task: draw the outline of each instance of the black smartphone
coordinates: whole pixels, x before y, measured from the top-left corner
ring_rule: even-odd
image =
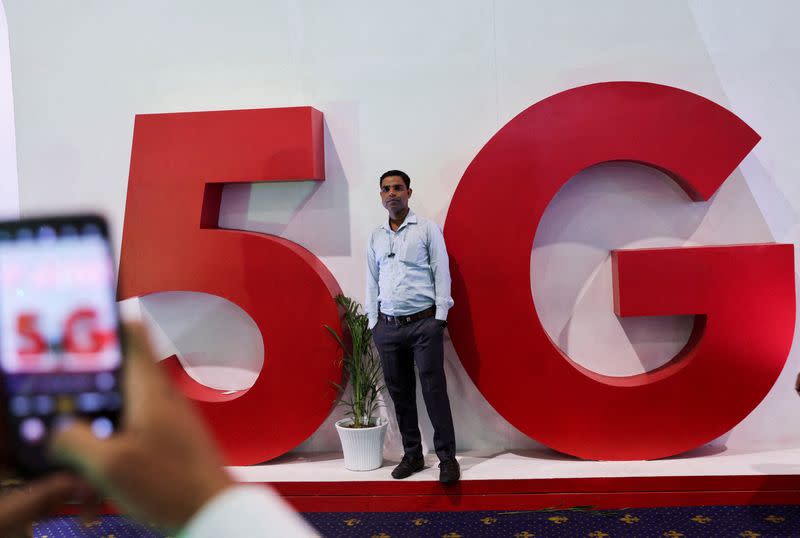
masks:
[[[115,272],[106,223],[100,216],[78,216],[0,222],[0,394],[5,434],[5,452],[19,473],[25,476],[39,476],[55,469],[46,455],[49,435],[78,418],[87,420],[98,438],[109,437],[117,429],[122,410],[121,373],[123,357],[119,317],[115,291]]]

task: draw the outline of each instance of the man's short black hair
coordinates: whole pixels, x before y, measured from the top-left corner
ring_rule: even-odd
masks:
[[[382,181],[387,177],[396,176],[401,178],[405,184],[406,188],[410,188],[411,179],[406,173],[400,170],[390,170],[385,172],[380,176],[379,185],[382,186]]]

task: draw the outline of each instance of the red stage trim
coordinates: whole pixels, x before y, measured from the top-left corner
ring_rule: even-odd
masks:
[[[261,483],[275,489],[299,512],[419,512],[428,511],[537,510],[545,508],[564,508],[589,506],[599,509],[612,509],[687,506],[800,504],[800,475],[744,475],[740,476],[693,476],[495,480],[464,480],[452,487],[446,488],[434,481],[292,482]],[[106,515],[123,513],[107,502],[97,512]],[[82,509],[69,506],[59,511],[59,515],[78,515]]]
[[[433,481],[398,482],[394,481],[334,482],[283,482],[269,483],[297,510],[303,512],[388,512],[510,510],[533,510],[555,507],[591,506],[596,508],[611,509],[680,506],[794,504],[800,502],[800,475],[746,476],[637,477],[504,480],[463,480],[455,486],[446,488]]]

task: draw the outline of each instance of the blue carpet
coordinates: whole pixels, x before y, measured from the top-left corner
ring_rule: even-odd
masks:
[[[800,506],[735,506],[658,508],[599,511],[579,508],[555,511],[497,511],[394,513],[307,513],[302,515],[325,537],[365,537],[370,538],[421,537],[463,538],[474,537],[553,538],[568,537],[604,538],[627,537],[689,538],[697,537],[736,538],[800,537]],[[63,517],[41,522],[34,527],[34,536],[38,538],[160,538],[164,536],[153,529],[136,524],[121,516],[109,516],[87,526],[75,518]]]
[[[160,538],[167,536],[155,529],[142,525],[122,516],[105,516],[95,521],[85,523],[76,517],[59,517],[35,523],[33,529],[33,537],[38,538]]]

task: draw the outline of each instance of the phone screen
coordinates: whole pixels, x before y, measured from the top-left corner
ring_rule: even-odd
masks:
[[[47,219],[0,224],[0,368],[11,454],[21,471],[27,474],[41,474],[50,468],[45,454],[48,435],[79,417],[87,420],[96,436],[102,438],[110,436],[116,429],[122,405],[120,378],[122,355],[114,283],[114,268],[104,221],[93,216],[70,219]]]

